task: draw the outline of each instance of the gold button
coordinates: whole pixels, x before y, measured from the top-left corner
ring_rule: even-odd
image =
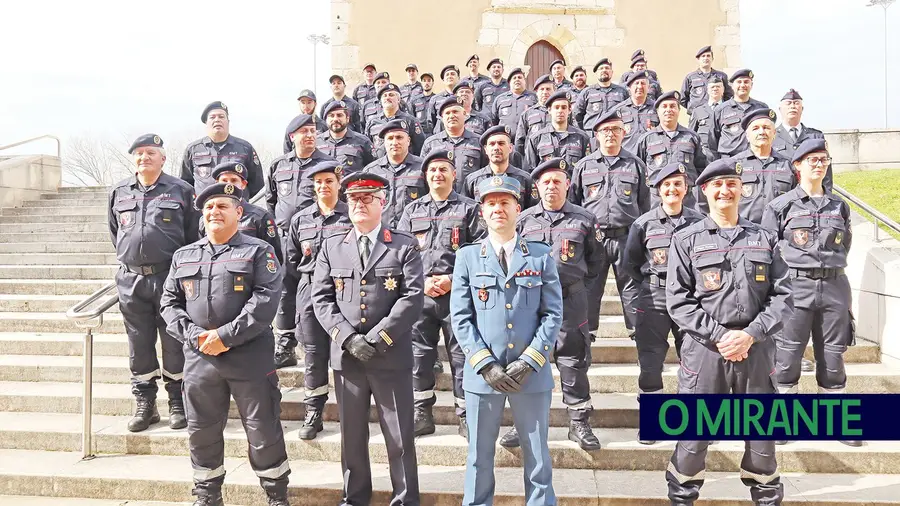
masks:
[[[507,305],[506,303],[506,308],[509,309],[513,308],[512,307],[512,305],[508,303]]]
[[[510,329],[514,328],[513,327],[513,324],[510,323],[506,326]]]
[[[366,323],[366,318],[364,317],[360,319],[361,324],[362,323]]]
[[[531,284],[533,283],[529,282],[528,281],[527,286],[531,287],[533,285]]]
[[[361,304],[360,307],[360,309],[364,310],[365,308],[366,310],[366,306],[365,304]]]
[[[547,345],[545,345],[544,348],[545,351],[549,350],[549,346]]]
[[[360,292],[360,296],[363,297],[367,296],[366,295],[366,293],[364,292]]]
[[[507,283],[505,286],[506,288],[510,288],[510,284]]]
[[[361,281],[361,285],[366,285],[367,281],[364,279],[362,280]]]
[[[514,344],[510,343],[509,345],[508,343],[508,348],[511,349],[515,348],[514,347]]]

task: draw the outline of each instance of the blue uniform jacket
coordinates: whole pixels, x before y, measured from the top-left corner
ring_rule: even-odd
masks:
[[[541,242],[527,241],[519,237],[509,264],[508,274],[504,275],[497,256],[488,238],[460,249],[456,257],[451,293],[451,317],[454,333],[467,358],[463,378],[463,387],[466,391],[483,394],[498,393],[476,373],[491,362],[497,362],[504,366],[521,357],[537,371],[528,378],[520,392],[532,393],[552,390],[554,385],[549,358],[562,323],[562,290],[556,265],[548,245]]]

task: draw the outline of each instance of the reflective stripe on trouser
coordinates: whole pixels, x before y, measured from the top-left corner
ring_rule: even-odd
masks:
[[[186,350],[184,393],[192,465],[195,470],[195,489],[219,490],[224,480],[224,473],[203,475],[202,471],[219,469],[224,464],[224,442],[223,431],[227,422],[230,400],[233,396],[244,425],[248,443],[248,454],[251,467],[259,476],[262,487],[270,494],[283,495],[287,493],[288,476],[287,457],[280,418],[281,395],[276,374],[267,374],[250,362],[259,356],[258,350],[242,350],[238,348],[228,353],[240,352],[232,356],[210,357],[202,356],[194,350]],[[259,347],[269,361],[268,367],[272,367],[271,356],[272,343],[252,342],[244,346]],[[270,339],[264,336],[257,340]]]
[[[119,296],[119,306],[129,343],[132,392],[136,397],[155,399],[158,391],[156,380],[162,376],[169,398],[181,398],[181,376],[184,366],[184,356],[182,350],[182,343],[167,333],[165,323],[160,314],[160,300],[167,273],[163,272],[148,277],[132,273],[120,268],[115,277]],[[158,360],[156,345],[158,337],[162,348],[162,368]]]
[[[623,261],[624,249],[627,235],[617,238],[604,238],[602,244],[606,254],[604,262],[600,265],[597,278],[591,280],[589,285],[588,310],[589,332],[597,329],[599,325],[599,312],[610,268],[613,269],[620,299],[623,307],[623,313],[627,328],[630,330],[634,329],[634,318],[633,311],[638,293],[638,287],[634,280],[620,268]]]
[[[436,298],[426,296],[423,310],[419,319],[413,327],[413,369],[412,374],[414,391],[420,394],[414,395],[416,407],[434,406],[436,398],[433,394],[436,382],[433,366],[438,357],[438,349],[441,333],[444,337],[445,348],[450,361],[450,373],[453,380],[453,393],[456,398],[463,398],[462,379],[465,360],[465,356],[452,332],[449,307],[450,295],[446,294]],[[465,407],[457,404],[456,411],[457,416],[465,416]],[[431,396],[425,393],[432,392]]]
[[[678,373],[678,394],[713,394],[718,393],[749,394],[767,394],[775,391],[772,375],[774,367],[774,344],[770,338],[755,344],[750,348],[747,360],[739,362],[725,361],[718,351],[707,347],[690,337],[686,337],[682,350],[681,366]],[[752,500],[758,505],[776,505],[781,503],[784,493],[778,474],[774,441],[746,441],[741,467],[742,482],[749,487]],[[709,441],[678,441],[667,469],[668,496],[674,505],[691,504],[698,499],[700,490],[703,485],[703,475]]]
[[[306,393],[304,402],[308,407],[323,410],[328,397],[328,368],[331,342],[327,333],[320,324],[313,311],[311,295],[311,283],[307,281],[299,281],[297,288],[296,303],[297,311],[296,338],[303,346],[305,371],[303,380]]]
[[[296,321],[297,315],[296,304],[297,292],[299,280],[294,273],[290,269],[284,268],[284,273],[280,300],[277,313],[272,324],[275,332],[277,347],[293,349],[297,345],[296,330]],[[286,244],[287,237],[282,237],[282,251],[287,251]]]
[[[801,362],[811,336],[816,364],[816,378],[818,386],[829,389],[845,388],[847,379],[843,355],[853,338],[853,324],[850,309],[851,291],[846,275],[830,279],[814,280],[806,278],[792,278],[792,289],[796,299],[792,315],[785,315],[785,327],[776,337],[778,348],[776,355],[776,378],[779,386],[790,387],[798,384],[801,376]]]
[[[541,506],[557,504],[552,478],[552,462],[548,446],[549,410],[552,395],[551,391],[522,394],[478,394],[466,391],[466,398],[469,441],[462,506],[484,506],[492,504],[495,490],[494,462],[496,446],[505,404],[508,399],[515,425],[520,438],[525,482],[524,498],[526,506]]]
[[[587,374],[591,361],[591,341],[588,327],[587,308],[587,290],[583,289],[569,294],[563,300],[564,311],[562,327],[558,334],[554,347],[555,362],[560,374],[560,381],[564,404],[566,405],[570,420],[589,421],[591,409],[590,387]]]

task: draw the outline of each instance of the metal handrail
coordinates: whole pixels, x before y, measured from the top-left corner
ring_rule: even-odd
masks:
[[[47,138],[52,139],[56,141],[57,151],[56,157],[61,158],[61,142],[59,138],[52,135],[47,134],[6,145],[0,147],[0,151],[29,143],[35,141]]]
[[[838,186],[834,184],[833,191],[838,194],[847,201],[857,206],[874,218],[874,233],[876,242],[880,242],[879,231],[879,222],[885,225],[896,233],[900,235],[900,224],[899,224],[862,200]]]
[[[75,321],[76,327],[86,329],[83,346],[83,417],[82,440],[82,460],[89,460],[95,457],[92,451],[92,378],[93,356],[93,330],[103,325],[103,314],[118,302],[118,293],[109,294],[109,292],[117,290],[115,282],[110,282],[75,305],[66,312],[66,317]],[[89,310],[84,310],[105,296],[100,303]]]

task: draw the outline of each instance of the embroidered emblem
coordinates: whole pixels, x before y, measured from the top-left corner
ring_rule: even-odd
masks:
[[[843,231],[838,231],[835,236],[834,242],[836,245],[840,245],[842,241],[843,237]]]
[[[271,224],[267,226],[267,235],[272,238],[276,237],[276,233],[275,226]]]
[[[423,233],[419,233],[415,234],[416,237],[420,248],[425,248],[426,244],[427,234],[427,232],[421,232]]]
[[[301,245],[303,255],[306,256],[311,256],[312,254],[312,247],[310,242],[308,241],[303,241]]]
[[[130,227],[134,222],[135,213],[132,211],[128,212],[124,212],[120,213],[119,218],[120,225],[124,227]]]
[[[387,290],[392,291],[396,289],[398,285],[396,280],[391,276],[390,276],[385,280],[384,284],[384,288]]]
[[[210,167],[206,166],[201,166],[197,168],[197,171],[199,176],[205,178],[210,176],[210,171],[211,173]]]
[[[721,272],[717,269],[712,269],[714,270],[709,270],[702,273],[703,282],[706,289],[711,290],[718,290],[721,286]]]
[[[478,296],[479,300],[483,302],[487,302],[489,298],[489,293],[487,289],[483,288],[480,288],[478,292]]]
[[[276,273],[277,271],[277,266],[275,260],[270,259],[266,261],[266,266],[267,270],[271,273]]]
[[[190,299],[194,297],[196,285],[196,280],[190,279],[184,279],[182,283],[183,290],[187,299]]]
[[[743,197],[750,197],[753,195],[754,191],[754,184],[743,184],[742,187],[741,193]]]
[[[799,246],[803,246],[807,244],[809,239],[809,231],[806,229],[797,229],[799,230],[794,230],[792,235],[794,243]]]
[[[657,265],[661,265],[666,264],[667,260],[667,254],[668,250],[665,248],[658,248],[653,250],[652,251],[652,259],[653,263]]]
[[[384,229],[383,232],[383,239],[385,243],[389,243],[392,242],[392,237],[390,232],[388,229]]]

